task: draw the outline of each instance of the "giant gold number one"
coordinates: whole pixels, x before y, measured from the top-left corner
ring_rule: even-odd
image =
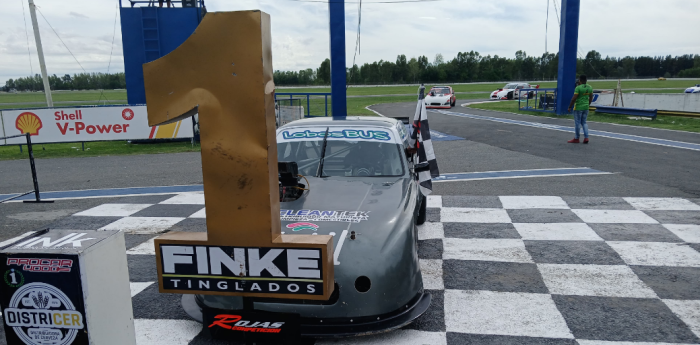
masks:
[[[207,232],[172,232],[155,239],[160,292],[254,296],[313,299],[328,299],[333,290],[332,235],[285,235],[281,234],[271,46],[270,16],[260,11],[209,12],[193,34],[178,48],[164,57],[144,65],[149,126],[167,124],[198,113],[201,138],[201,149]],[[308,282],[316,282],[321,290],[311,294],[312,287],[304,288]],[[286,260],[287,268],[268,267],[275,256],[274,266],[281,266]],[[262,291],[273,281],[277,289]],[[225,276],[222,266],[236,273]],[[231,267],[233,261],[241,265],[240,271]],[[309,252],[321,253],[315,259]]]

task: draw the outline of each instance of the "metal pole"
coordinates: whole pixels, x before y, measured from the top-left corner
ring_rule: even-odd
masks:
[[[39,29],[37,20],[36,13],[35,5],[33,0],[28,0],[29,4],[29,9],[31,17],[33,28],[37,49],[43,81],[44,86],[44,90],[46,98],[47,106],[51,108],[53,105],[52,96],[46,68],[43,51]]]
[[[561,5],[561,19],[559,51],[558,73],[556,111],[556,115],[563,115],[568,113],[568,106],[574,92],[576,78],[577,50],[579,23],[580,0],[562,0]]]
[[[329,5],[330,33],[330,56],[332,113],[333,117],[347,117],[347,107],[346,90],[347,86],[346,77],[346,62],[345,29],[345,17],[344,10],[345,0],[328,1]]]
[[[31,134],[26,133],[27,144],[29,157],[32,176],[35,196],[35,200],[24,200],[23,203],[53,203],[53,201],[43,201],[40,199],[40,195],[35,165],[32,147],[31,140]]]

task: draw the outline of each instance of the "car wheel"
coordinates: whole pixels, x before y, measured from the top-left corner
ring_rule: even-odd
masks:
[[[451,107],[454,107],[456,104],[456,100],[451,103]]]
[[[513,92],[509,92],[507,95],[507,99],[510,100],[514,99],[513,98]]]
[[[422,196],[421,200],[421,204],[416,219],[416,223],[417,225],[421,225],[426,221],[427,215],[427,198],[426,196]]]

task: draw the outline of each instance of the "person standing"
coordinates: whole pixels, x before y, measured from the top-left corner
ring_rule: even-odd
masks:
[[[587,118],[589,111],[589,106],[593,99],[593,90],[591,86],[587,84],[587,78],[584,74],[579,77],[580,84],[575,89],[572,99],[567,111],[571,112],[573,107],[573,113],[575,121],[575,138],[567,142],[570,143],[579,143],[580,130],[582,127],[584,134],[584,144],[589,144],[589,136],[587,122]]]

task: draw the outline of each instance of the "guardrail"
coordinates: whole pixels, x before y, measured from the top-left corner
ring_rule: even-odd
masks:
[[[657,116],[672,116],[683,117],[696,118],[700,119],[700,113],[690,112],[677,111],[661,110],[656,111]],[[612,107],[596,106],[589,106],[590,111],[605,113],[608,113],[607,109]]]
[[[5,137],[0,137],[0,140],[19,137],[25,136],[26,138],[30,163],[31,170],[33,182],[34,190],[17,195],[6,199],[0,200],[0,204],[1,203],[18,198],[31,193],[35,193],[35,200],[24,200],[23,203],[54,203],[51,201],[41,200],[40,195],[33,153],[30,133],[23,134]]]
[[[538,88],[534,89],[519,89],[518,106],[520,110],[545,112],[556,113],[557,92],[557,88]]]
[[[306,113],[305,117],[322,116],[320,115],[312,115],[311,107],[312,103],[311,101],[312,99],[320,101],[323,98],[324,107],[324,116],[328,116],[329,107],[328,106],[328,97],[331,96],[331,93],[275,93],[275,101],[282,99],[278,96],[289,96],[290,103],[294,96],[301,96],[306,98]],[[315,101],[313,105],[321,106]]]
[[[650,109],[628,108],[624,107],[604,106],[598,106],[594,108],[598,111],[605,113],[612,114],[629,115],[647,117],[651,117],[653,121],[657,116],[657,109]]]

